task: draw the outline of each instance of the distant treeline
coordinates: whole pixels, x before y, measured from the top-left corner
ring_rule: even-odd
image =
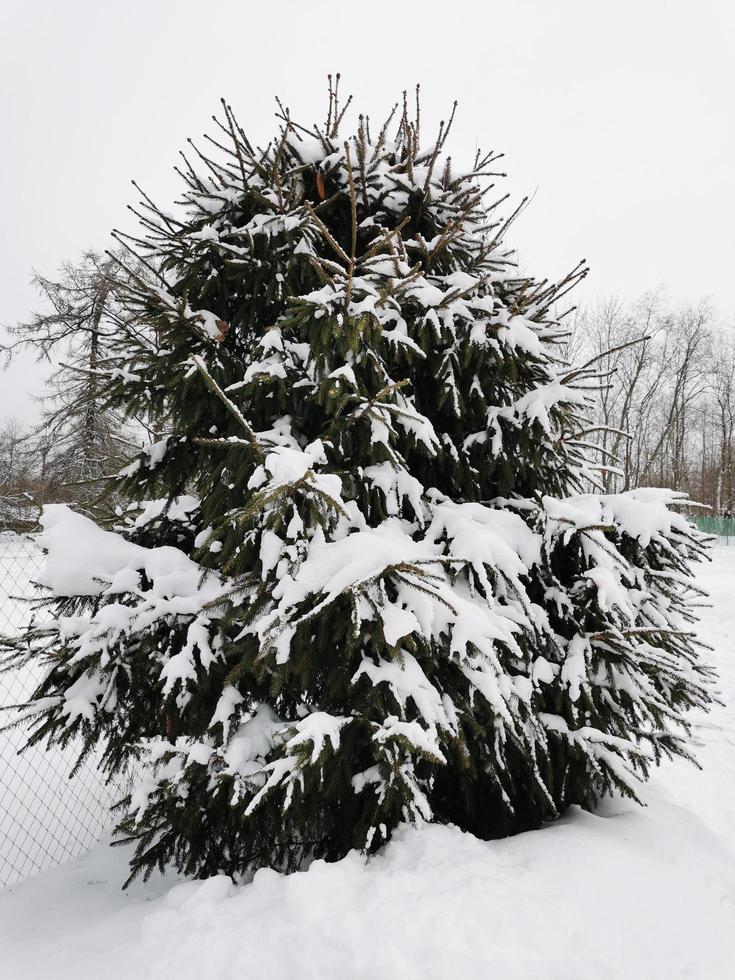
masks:
[[[609,470],[604,481],[610,490],[646,486],[665,486],[688,493],[692,500],[709,506],[716,515],[731,515],[735,506],[735,328],[719,322],[707,303],[672,308],[661,293],[653,293],[632,304],[610,299],[591,309],[579,311],[572,325],[568,355],[575,364],[596,357],[601,388],[589,439],[600,446]]]

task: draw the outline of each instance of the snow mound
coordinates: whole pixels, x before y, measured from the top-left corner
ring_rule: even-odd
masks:
[[[660,818],[628,808],[608,818],[574,810],[548,829],[488,844],[446,825],[402,829],[380,854],[368,861],[355,852],[336,864],[315,861],[307,871],[288,876],[267,869],[257,872],[251,884],[235,887],[227,876],[179,883],[151,904],[141,900],[141,885],[130,899],[103,894],[101,915],[95,896],[110,891],[123,872],[121,855],[101,849],[85,860],[103,864],[75,875],[76,908],[69,909],[69,867],[50,874],[0,901],[0,936],[8,928],[0,974],[3,979],[69,978],[219,980],[266,977],[270,980],[366,980],[376,978],[502,978],[506,980],[553,980],[693,978],[723,980],[731,976],[735,898],[731,858],[703,823],[687,812],[670,806],[663,835]],[[39,948],[27,936],[38,916],[44,919],[44,940]],[[18,931],[27,935],[21,951],[16,948]],[[161,886],[147,886],[149,899]]]

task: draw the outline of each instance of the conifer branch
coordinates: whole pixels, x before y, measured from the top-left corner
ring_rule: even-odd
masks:
[[[197,355],[191,355],[190,359],[200,374],[207,388],[220,400],[230,413],[238,422],[246,433],[249,442],[254,454],[259,458],[263,459],[263,452],[253,429],[237,407],[216,382],[209,372],[201,357]]]

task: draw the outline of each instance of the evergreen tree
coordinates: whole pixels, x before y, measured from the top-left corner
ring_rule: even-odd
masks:
[[[293,869],[305,855],[338,858],[354,847],[374,852],[401,821],[447,820],[486,838],[537,827],[573,804],[592,808],[606,792],[632,796],[662,755],[689,756],[686,712],[711,702],[711,678],[694,638],[691,563],[703,553],[703,538],[668,506],[680,496],[657,489],[605,496],[590,456],[587,412],[600,382],[594,362],[573,370],[559,359],[565,333],[553,309],[586,271],[581,265],[556,285],[521,276],[503,239],[510,224],[487,199],[499,157],[479,152],[470,171],[456,171],[445,149],[452,119],[426,146],[406,99],[376,133],[365,117],[348,140],[338,135],[345,113],[331,84],[327,122],[302,128],[281,108],[279,136],[264,149],[253,147],[226,103],[216,137],[183,166],[184,200],[173,215],[143,198],[138,235],[122,238],[151,273],[145,282],[132,267],[116,300],[141,330],[113,337],[103,384],[105,402],[121,413],[166,415],[172,431],[125,466],[114,487],[140,503],[119,516],[114,532],[60,507],[45,510],[46,582],[56,599],[57,618],[8,648],[6,667],[34,657],[49,664],[27,713],[34,717],[30,742],[66,743],[80,735],[85,753],[100,744],[106,772],[115,774],[140,757],[147,764],[135,790],[121,804],[120,836],[136,841],[133,874],[172,862],[187,873],[239,872],[266,864]]]

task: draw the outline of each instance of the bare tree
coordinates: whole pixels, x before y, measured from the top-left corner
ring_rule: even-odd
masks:
[[[31,490],[32,460],[29,443],[30,435],[15,417],[10,417],[0,424],[0,529],[15,529],[29,519],[29,495]]]
[[[735,415],[735,348],[732,330],[717,326],[710,308],[704,303],[672,309],[661,291],[650,293],[629,306],[616,299],[605,300],[592,309],[577,312],[573,332],[576,344],[589,356],[596,356],[601,367],[602,387],[597,408],[601,453],[607,460],[618,460],[619,475],[612,466],[604,475],[605,489],[627,489],[639,485],[664,484],[684,491],[719,510],[731,509],[733,492],[733,430]]]
[[[605,299],[593,309],[578,312],[573,332],[580,336],[589,356],[598,358],[603,380],[597,407],[598,413],[597,421],[601,428],[599,440],[605,457],[619,462],[623,475],[618,477],[612,468],[605,475],[605,490],[612,490],[621,479],[623,490],[637,483],[651,429],[656,393],[660,389],[664,360],[658,356],[658,337],[661,330],[660,295],[652,292],[628,309],[618,298]]]
[[[52,472],[56,481],[77,488],[75,496],[80,503],[88,504],[96,494],[104,478],[119,457],[120,442],[125,439],[127,421],[108,409],[101,401],[99,379],[109,347],[120,327],[120,316],[114,296],[114,288],[121,272],[114,258],[89,251],[76,263],[63,263],[56,280],[35,274],[33,281],[43,301],[43,308],[27,321],[8,328],[13,340],[7,350],[10,360],[20,350],[31,349],[38,358],[54,364],[42,400],[42,420],[35,433],[36,451],[42,462],[45,481]]]

